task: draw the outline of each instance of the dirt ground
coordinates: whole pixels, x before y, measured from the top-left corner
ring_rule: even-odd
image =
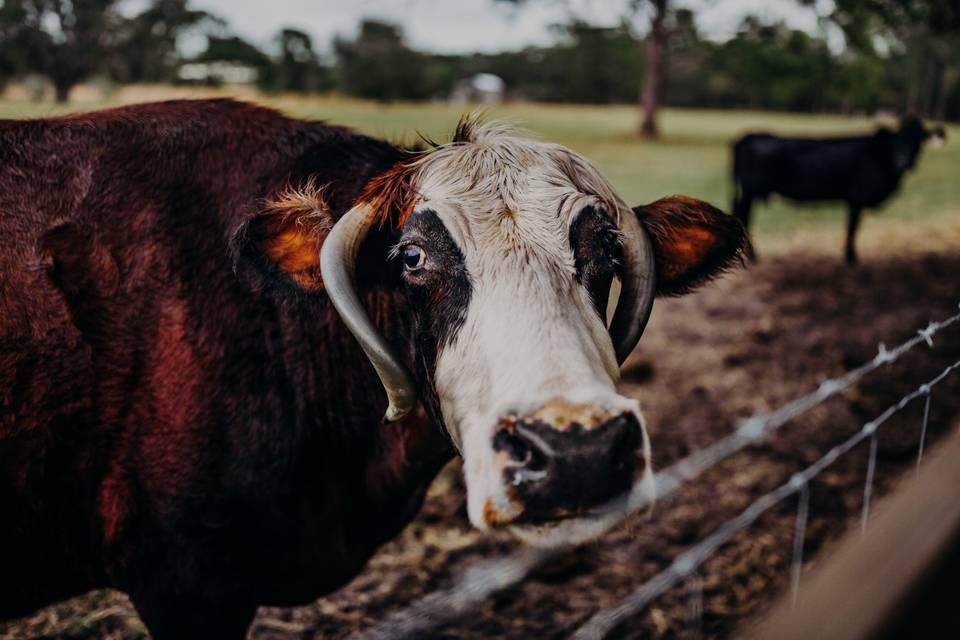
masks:
[[[929,321],[956,314],[960,291],[960,242],[891,252],[887,246],[905,246],[894,231],[867,241],[861,267],[844,268],[832,244],[821,252],[770,254],[759,264],[684,298],[658,301],[646,336],[624,369],[623,390],[640,399],[647,418],[657,467],[664,467],[729,433],[740,419],[776,407],[814,388],[824,377],[837,375],[874,357],[879,341],[895,346]],[[895,365],[871,375],[863,383],[790,424],[767,443],[739,454],[658,504],[651,516],[637,515],[599,541],[541,569],[521,585],[494,596],[477,611],[436,633],[437,638],[565,638],[597,610],[612,604],[666,566],[678,554],[821,455],[900,398],[960,358],[960,327],[954,326],[937,337],[935,351],[920,346]],[[453,463],[434,484],[424,510],[398,539],[384,547],[350,586],[305,608],[262,610],[249,636],[257,640],[340,637],[365,628],[430,591],[443,587],[469,563],[508,552],[515,545],[506,535],[487,535],[471,530],[465,516],[464,492],[457,465]],[[740,622],[765,609],[787,586],[797,500],[791,498],[723,547],[703,568],[705,637],[729,637]],[[47,638],[135,638],[145,633],[123,595],[99,592],[49,608],[28,619],[0,625],[0,639]],[[805,550],[806,570],[823,558],[820,550],[859,518],[866,462],[865,446],[838,461],[812,483]],[[876,486],[881,495],[915,462],[923,404],[917,401],[880,428]],[[680,585],[613,634],[618,638],[672,638],[685,636],[688,612],[685,585]],[[960,420],[960,375],[953,375],[933,391],[930,418],[931,440]]]

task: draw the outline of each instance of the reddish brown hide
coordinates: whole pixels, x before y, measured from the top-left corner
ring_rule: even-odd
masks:
[[[310,294],[309,270],[291,285],[256,248],[267,228],[257,214],[286,193],[282,220],[301,213],[287,191],[314,182],[331,221],[291,220],[297,229],[320,233],[352,204],[372,177],[389,169],[401,156],[394,147],[344,129],[289,120],[269,110],[225,101],[150,104],[55,120],[0,123],[0,516],[0,617],[20,616],[60,598],[107,585],[128,591],[155,638],[241,637],[258,604],[307,602],[351,579],[379,544],[393,536],[418,509],[425,487],[452,452],[443,434],[419,413],[401,424],[379,425],[384,405],[378,381],[359,348],[325,300]],[[392,310],[394,296],[372,282],[368,295],[381,329],[401,342],[407,330]]]

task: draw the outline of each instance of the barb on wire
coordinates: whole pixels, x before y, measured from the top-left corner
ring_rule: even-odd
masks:
[[[601,640],[626,619],[639,613],[653,600],[679,582],[682,578],[702,565],[717,549],[754,522],[765,512],[791,495],[805,489],[810,481],[843,455],[868,438],[875,438],[877,428],[912,401],[925,393],[925,387],[933,387],[955,370],[960,368],[960,359],[943,370],[938,376],[902,398],[872,421],[867,423],[855,434],[842,443],[829,450],[825,455],[802,471],[795,474],[787,482],[755,501],[736,517],[726,522],[709,536],[677,557],[672,564],[615,605],[594,615],[574,634],[573,640]]]
[[[915,333],[913,337],[890,351],[880,343],[877,355],[867,363],[838,377],[823,381],[816,390],[789,403],[770,413],[756,415],[743,421],[734,432],[656,474],[657,499],[662,499],[672,494],[679,487],[747,447],[762,440],[785,424],[852,386],[869,373],[896,361],[905,353],[921,344],[933,345],[933,335],[960,321],[959,313],[943,320],[930,322],[926,328]],[[415,637],[455,619],[479,605],[492,594],[522,581],[537,567],[568,550],[562,546],[554,549],[523,548],[503,558],[482,561],[467,569],[448,589],[431,593],[404,609],[389,616],[366,631],[351,637],[355,640],[370,638],[388,640]],[[620,521],[651,504],[644,496],[633,502],[623,499],[610,501],[601,513],[616,512]]]

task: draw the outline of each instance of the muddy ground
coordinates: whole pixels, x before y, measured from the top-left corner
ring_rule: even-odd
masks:
[[[658,301],[648,333],[624,370],[623,390],[641,399],[650,429],[656,465],[662,468],[728,434],[741,418],[772,409],[814,388],[826,376],[837,375],[874,357],[880,340],[894,346],[931,320],[953,315],[960,300],[960,252],[912,250],[895,254],[884,252],[882,239],[858,269],[845,268],[833,252],[769,256],[753,269],[733,274],[689,297]],[[490,599],[476,612],[435,634],[443,638],[565,638],[597,609],[611,605],[668,564],[671,559],[849,435],[901,397],[960,358],[960,326],[937,336],[935,350],[919,347],[894,366],[871,375],[863,383],[790,424],[766,444],[743,452],[659,504],[651,516],[637,515],[598,542],[540,570],[524,583]],[[469,563],[509,551],[515,544],[505,536],[483,535],[471,530],[465,517],[464,490],[454,463],[438,479],[421,514],[397,540],[386,546],[348,587],[306,608],[263,610],[249,636],[257,640],[348,636],[432,590],[440,588]],[[704,567],[704,636],[728,637],[740,622],[765,609],[786,588],[797,500],[790,499],[720,550]],[[47,609],[28,619],[0,626],[0,639],[45,638],[140,638],[145,632],[123,596],[100,591]],[[806,571],[824,556],[818,552],[859,518],[867,449],[860,447],[813,481],[805,551]],[[888,422],[880,430],[876,484],[881,495],[914,463],[923,407],[919,401]],[[688,611],[684,585],[675,589],[617,631],[614,638],[670,638],[684,636]],[[929,417],[932,440],[960,420],[960,374],[935,388]]]

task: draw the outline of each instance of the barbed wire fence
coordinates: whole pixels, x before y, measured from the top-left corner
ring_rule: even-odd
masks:
[[[915,400],[923,397],[925,403],[916,463],[918,472],[925,448],[932,390],[960,367],[958,360],[902,398],[811,465],[793,475],[787,482],[757,499],[738,515],[724,523],[711,534],[675,558],[668,567],[648,580],[616,604],[595,614],[572,635],[575,640],[601,639],[624,621],[640,613],[654,600],[679,583],[687,581],[690,612],[687,631],[695,638],[702,627],[703,602],[702,581],[697,570],[715,551],[773,507],[799,493],[790,574],[790,587],[794,601],[799,592],[804,540],[809,510],[809,482],[864,440],[870,440],[861,514],[861,530],[866,531],[870,511],[876,462],[879,427]],[[874,359],[840,376],[824,380],[814,391],[796,399],[771,412],[755,415],[741,422],[734,432],[656,474],[657,500],[670,496],[679,488],[746,448],[764,441],[783,426],[853,386],[870,373],[896,362],[906,353],[921,345],[933,348],[935,334],[960,321],[959,313],[943,320],[931,322],[908,340],[889,350],[880,342]],[[468,613],[493,594],[520,583],[536,568],[569,551],[570,547],[543,549],[524,547],[504,557],[481,562],[463,571],[448,588],[428,594],[408,607],[389,615],[369,629],[350,637],[354,640],[396,640],[421,636]],[[651,503],[642,498],[630,503],[625,501],[609,505],[623,520]]]
[[[749,526],[768,510],[796,493],[801,493],[796,521],[791,570],[791,590],[794,603],[799,591],[803,544],[809,505],[809,482],[842,456],[869,438],[870,446],[861,515],[861,528],[865,533],[869,515],[877,451],[878,427],[914,400],[925,395],[929,397],[932,388],[960,367],[959,360],[946,368],[936,377],[904,397],[845,441],[829,450],[824,456],[803,470],[794,474],[787,482],[756,500],[736,517],[726,522],[709,536],[676,558],[669,567],[652,578],[617,604],[596,614],[573,635],[574,640],[585,640],[603,638],[619,624],[644,609],[651,601],[682,580],[694,577],[694,572],[722,545]]]

